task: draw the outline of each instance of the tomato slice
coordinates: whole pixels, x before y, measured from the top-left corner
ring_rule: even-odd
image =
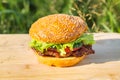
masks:
[[[71,52],[70,48],[68,47],[66,47],[65,50],[66,54],[67,53]]]

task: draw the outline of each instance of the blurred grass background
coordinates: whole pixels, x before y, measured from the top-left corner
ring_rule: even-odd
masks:
[[[89,32],[116,32],[120,33],[120,0],[0,0],[0,32],[1,34],[6,33],[28,33],[30,27],[32,23],[38,19],[38,18],[51,14],[58,13],[62,13],[79,16],[83,18],[87,23],[89,27]]]

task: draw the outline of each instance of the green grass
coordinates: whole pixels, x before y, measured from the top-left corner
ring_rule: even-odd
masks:
[[[120,0],[76,0],[76,4],[75,2],[74,7],[75,5],[74,10],[76,11],[73,11],[78,13],[76,14],[80,14],[79,15],[84,17],[87,22],[88,25],[90,29],[90,32],[119,32],[120,34],[120,13],[119,15],[120,11]]]
[[[38,18],[51,14],[59,13],[63,13],[73,15],[79,16],[83,18],[87,23],[89,27],[89,32],[116,32],[120,33],[120,0],[0,0],[0,32],[1,34],[6,33],[28,33],[30,27],[32,23],[38,19]]]

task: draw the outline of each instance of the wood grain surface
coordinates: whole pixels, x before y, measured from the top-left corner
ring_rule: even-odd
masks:
[[[114,33],[94,33],[94,39],[96,40],[96,44],[93,45],[93,49],[95,50],[95,54],[89,55],[81,62],[77,65],[72,67],[67,67],[63,68],[57,67],[53,67],[47,66],[38,62],[37,58],[34,54],[34,53],[30,48],[29,46],[30,38],[28,34],[0,34],[0,80],[120,80],[120,34]]]

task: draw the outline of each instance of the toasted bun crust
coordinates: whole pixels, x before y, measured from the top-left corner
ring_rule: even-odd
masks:
[[[85,58],[85,55],[84,55],[80,57],[71,57],[63,58],[49,57],[45,56],[47,57],[41,56],[37,54],[37,55],[39,62],[50,66],[63,67],[73,66],[78,63]]]
[[[49,15],[45,17],[39,19],[35,22],[32,25],[29,31],[30,36],[34,39],[37,40],[44,41],[42,42],[57,43],[64,43],[68,42],[73,41],[79,37],[81,35],[87,30],[87,26],[86,24],[80,17],[67,15],[65,14],[52,14],[54,15]]]

